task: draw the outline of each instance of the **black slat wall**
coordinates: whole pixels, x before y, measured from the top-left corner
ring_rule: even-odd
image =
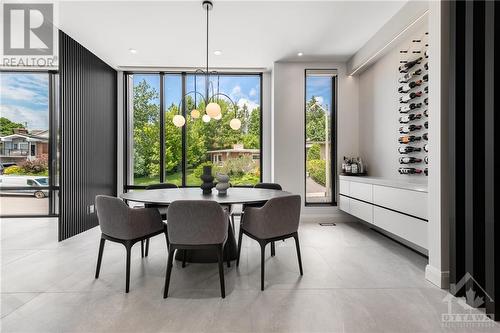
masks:
[[[500,135],[499,115],[495,116],[495,103],[494,94],[499,88],[497,84],[499,76],[498,65],[494,63],[498,55],[498,21],[498,1],[457,1],[450,3],[450,108],[449,112],[450,172],[450,291],[457,296],[464,296],[466,291],[472,288],[478,297],[483,297],[487,313],[493,315],[496,321],[500,319],[500,225],[496,218],[496,213],[500,206],[499,195],[495,196],[495,189],[499,186],[495,171],[500,172],[498,145],[496,141],[496,134]],[[466,299],[469,303],[474,300]]]
[[[94,204],[95,196],[99,194],[116,195],[117,171],[116,149],[117,135],[117,72],[66,34],[61,31],[59,32],[61,120],[60,124],[61,148],[61,199],[59,227],[59,241],[64,240],[98,225],[96,213],[90,213],[89,206]]]

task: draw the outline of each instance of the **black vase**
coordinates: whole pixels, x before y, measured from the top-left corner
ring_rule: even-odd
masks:
[[[212,188],[215,186],[213,182],[214,178],[212,175],[212,167],[209,165],[203,167],[203,173],[200,178],[203,182],[200,187],[202,190],[204,195],[205,194],[211,194],[212,192]]]

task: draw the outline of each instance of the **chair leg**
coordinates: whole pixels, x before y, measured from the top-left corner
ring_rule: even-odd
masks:
[[[261,289],[263,292],[264,288],[264,281],[265,263],[265,248],[266,244],[262,242],[261,244],[260,242],[261,250]]]
[[[231,214],[231,220],[233,231],[235,231],[235,221],[234,216],[235,215]]]
[[[225,283],[224,278],[223,259],[223,248],[222,244],[220,245],[218,245],[217,250],[218,264],[220,281],[221,291],[221,297],[224,298],[225,298]]]
[[[131,252],[132,244],[129,242],[128,241],[125,245],[127,254],[126,255],[126,293],[130,292],[129,291],[130,279],[130,270]]]
[[[100,243],[98,257],[97,265],[96,269],[95,278],[98,279],[99,277],[100,270],[102,259],[105,242],[105,238],[101,238]]]
[[[300,247],[299,244],[298,233],[295,233],[293,237],[294,237],[295,242],[296,246],[298,261],[299,265],[300,275],[303,275],[303,271],[301,257]]]
[[[150,238],[146,239],[146,244],[145,253],[145,257],[148,257],[149,251],[149,247],[150,239],[148,239]]]
[[[164,293],[163,297],[167,299],[169,287],[171,274],[173,263],[174,253],[174,249],[170,247],[169,247],[168,251],[169,253],[167,263],[167,267],[165,280]]]
[[[240,225],[240,227],[238,241],[238,246],[237,259],[236,266],[239,266],[240,256],[242,243],[242,239],[243,233],[241,227]]]
[[[166,242],[167,248],[167,252],[168,252],[170,251],[169,246],[168,234],[166,228],[165,229],[165,233],[164,231]]]
[[[141,240],[141,256],[143,259],[144,255],[144,242],[145,241]]]
[[[275,242],[271,242],[271,256],[275,256]]]
[[[187,250],[182,250],[182,267],[183,269],[186,265],[186,258]]]

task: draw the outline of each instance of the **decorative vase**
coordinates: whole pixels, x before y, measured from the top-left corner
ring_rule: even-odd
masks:
[[[209,165],[203,167],[203,173],[200,178],[203,182],[200,187],[202,190],[204,195],[205,194],[211,194],[213,186],[214,187],[215,186],[213,182],[214,178],[212,175],[212,167]]]
[[[226,195],[227,193],[227,189],[230,187],[229,182],[229,176],[225,174],[217,173],[216,176],[217,181],[216,188],[218,192],[218,195]]]

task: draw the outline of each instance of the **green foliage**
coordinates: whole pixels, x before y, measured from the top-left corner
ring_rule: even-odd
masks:
[[[13,122],[7,118],[3,117],[0,117],[0,136],[5,136],[13,134],[15,128],[16,129],[20,128],[24,129],[26,127],[22,124]]]
[[[323,186],[325,186],[326,182],[326,161],[324,160],[309,160],[307,163],[307,173],[308,171],[310,177],[317,183]]]
[[[6,175],[20,175],[24,173],[22,168],[20,166],[14,165],[12,166],[10,166],[4,169],[3,174]]]
[[[4,175],[29,175],[44,176],[48,176],[48,166],[47,159],[39,159],[23,161],[20,165],[16,165],[8,167],[4,170]]]
[[[246,174],[251,172],[255,167],[254,163],[251,156],[247,155],[236,158],[227,159],[220,168],[220,172],[228,175],[231,177],[241,177]]]
[[[213,162],[205,162],[200,164],[194,169],[193,174],[193,176],[198,179],[200,179],[201,175],[203,174],[203,170],[204,166],[212,166],[212,176],[216,177],[215,176],[217,167],[213,167],[215,166],[211,163]]]
[[[316,97],[313,96],[306,104],[306,137],[308,141],[314,141],[325,142],[325,112],[319,105],[317,101]]]
[[[315,160],[320,160],[321,158],[320,154],[321,152],[321,148],[319,144],[314,144],[308,149],[307,154],[307,159],[308,161]]]

